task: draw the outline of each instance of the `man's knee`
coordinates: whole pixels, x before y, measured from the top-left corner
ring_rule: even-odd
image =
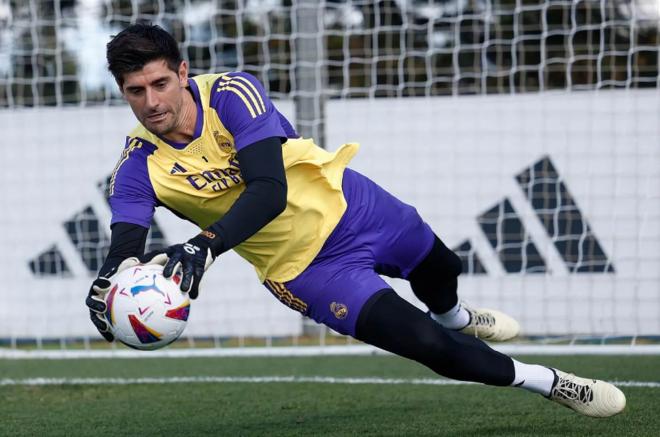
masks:
[[[431,279],[440,280],[449,280],[454,279],[460,275],[462,271],[462,260],[451,250],[436,236],[433,246],[429,253],[424,259],[410,274],[408,279],[412,282]]]

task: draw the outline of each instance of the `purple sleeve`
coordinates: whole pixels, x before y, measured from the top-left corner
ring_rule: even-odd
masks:
[[[120,222],[130,223],[149,228],[152,220],[157,202],[155,193],[149,177],[147,165],[147,158],[155,149],[154,145],[128,137],[126,147],[111,177],[108,192],[112,216],[111,225]]]
[[[283,143],[287,139],[287,134],[282,126],[280,114],[267,96],[262,84],[252,75],[242,72],[237,72],[224,75],[215,82],[211,98],[211,106],[217,111],[219,118],[234,138],[235,147],[237,151],[251,144],[269,137],[279,137]]]

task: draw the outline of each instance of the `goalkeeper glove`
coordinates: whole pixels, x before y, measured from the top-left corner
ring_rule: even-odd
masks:
[[[89,309],[90,319],[101,335],[109,342],[113,341],[114,337],[110,331],[110,327],[105,315],[107,308],[105,297],[110,290],[114,276],[124,270],[139,264],[139,260],[134,257],[124,259],[114,271],[111,271],[112,275],[100,276],[94,280],[88,294],[85,303]]]
[[[200,283],[203,275],[213,262],[214,258],[210,240],[202,234],[200,234],[184,243],[175,245],[143,255],[140,259],[143,264],[159,264],[164,266],[163,274],[166,278],[170,278],[179,271],[181,274],[181,280],[180,287],[181,291],[189,293],[190,299],[196,299],[198,296]]]

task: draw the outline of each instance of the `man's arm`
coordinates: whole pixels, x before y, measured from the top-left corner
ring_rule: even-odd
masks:
[[[220,77],[216,82],[211,100],[211,105],[229,131],[233,135],[242,177],[247,186],[223,218],[210,226],[202,234],[210,239],[212,253],[214,257],[234,247],[249,238],[275,218],[287,207],[287,184],[282,154],[282,143],[286,141],[288,134],[296,135],[287,121],[290,133],[283,126],[282,118],[269,98],[262,84],[253,76],[244,72],[234,72]]]
[[[148,231],[146,227],[124,222],[118,222],[112,225],[112,233],[109,253],[97,277],[93,282],[85,302],[89,310],[91,320],[101,335],[108,341],[113,341],[114,337],[110,331],[108,322],[105,317],[106,307],[105,296],[110,290],[112,282],[111,277],[123,270],[139,263],[137,256],[143,252]]]
[[[252,236],[276,217],[287,207],[287,185],[282,154],[282,144],[290,134],[296,134],[291,127],[288,132],[283,128],[281,116],[268,97],[262,84],[254,76],[236,71],[219,77],[214,84],[210,103],[224,125],[234,138],[234,145],[246,188],[222,218],[185,243],[171,246],[164,251],[167,261],[157,253],[144,255],[145,262],[164,263],[163,275],[170,277],[178,270],[182,271],[181,290],[188,292],[192,299],[197,297],[199,284],[204,273],[218,255],[236,246]]]
[[[149,226],[150,226],[156,204],[156,197],[148,173],[147,158],[157,149],[154,145],[142,139],[128,136],[120,158],[111,176],[108,191],[108,198],[112,213],[111,227],[112,231],[109,252],[97,276],[89,290],[85,302],[90,312],[90,320],[108,342],[114,340],[104,313],[106,309],[105,296],[110,290],[113,276],[123,270],[139,263],[137,256],[143,253]]]
[[[205,230],[201,235],[208,239],[214,257],[231,249],[249,238],[275,218],[287,207],[287,184],[282,154],[281,140],[277,137],[270,137],[245,147],[238,151],[237,156],[246,188],[224,216]]]
[[[124,260],[131,257],[137,257],[143,254],[145,246],[148,229],[142,226],[130,223],[119,222],[111,226],[112,231],[109,251],[104,263],[100,269],[98,275],[100,277],[108,277],[112,275],[116,272],[117,266]]]
[[[270,137],[255,142],[239,150],[237,154],[246,188],[222,218],[185,243],[171,246],[162,251],[155,251],[140,258],[147,263],[164,263],[163,275],[170,278],[177,270],[181,269],[182,277],[180,285],[181,291],[189,292],[190,298],[195,299],[199,292],[199,284],[204,273],[218,255],[232,248],[246,240],[275,218],[287,207],[287,186],[280,137]],[[166,261],[160,254],[164,252],[166,256]]]

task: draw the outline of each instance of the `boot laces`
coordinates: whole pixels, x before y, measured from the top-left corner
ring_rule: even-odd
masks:
[[[560,377],[556,385],[552,391],[554,397],[567,400],[579,401],[585,405],[593,400],[593,391],[591,386],[580,384],[572,380],[575,375],[569,374],[565,377]]]
[[[475,327],[491,327],[495,326],[495,318],[491,314],[471,311],[472,323]]]

